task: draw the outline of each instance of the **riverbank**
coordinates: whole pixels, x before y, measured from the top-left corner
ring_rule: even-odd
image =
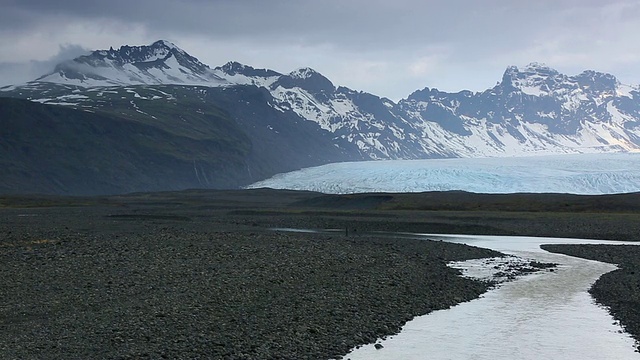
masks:
[[[406,195],[366,195],[335,197],[305,192],[256,190],[248,191],[194,191],[88,198],[44,197],[0,197],[0,295],[0,358],[162,358],[189,357],[262,359],[267,358],[330,358],[344,354],[352,347],[394,333],[410,318],[480,296],[490,285],[461,278],[445,262],[497,255],[493,251],[447,243],[378,237],[374,231],[511,235],[530,235],[543,228],[548,236],[569,237],[589,231],[592,238],[606,233],[627,241],[640,233],[633,208],[623,207],[624,212],[609,208],[574,211],[518,211],[501,207],[491,198],[453,209],[447,207],[454,198],[446,193],[428,199],[429,209],[409,209],[397,205],[399,201],[423,202],[423,197]],[[275,233],[269,229],[277,227],[323,229],[337,229],[333,234]],[[547,198],[539,198],[539,204],[548,204]],[[557,205],[568,200],[560,195]]]

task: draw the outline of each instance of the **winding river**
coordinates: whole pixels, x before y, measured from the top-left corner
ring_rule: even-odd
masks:
[[[427,238],[455,242],[492,249],[508,254],[544,262],[558,263],[559,267],[554,271],[545,271],[522,277],[514,281],[505,283],[485,294],[481,298],[413,319],[404,326],[400,334],[379,342],[383,347],[378,349],[372,344],[361,347],[346,355],[344,359],[429,359],[433,360],[448,359],[519,359],[523,360],[544,359],[640,359],[640,354],[635,352],[634,340],[624,332],[604,308],[597,306],[586,290],[603,274],[616,269],[614,265],[557,254],[549,253],[538,248],[542,244],[600,243],[621,244],[625,242],[608,242],[589,240],[523,237],[423,235]],[[482,270],[477,267],[478,261],[455,266],[467,269],[466,273],[471,276]]]

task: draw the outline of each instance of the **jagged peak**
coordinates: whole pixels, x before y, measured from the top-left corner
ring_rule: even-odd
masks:
[[[614,81],[618,84],[617,78],[613,75],[608,73],[600,72],[592,70],[586,70],[575,77],[580,78],[601,79],[609,81]]]
[[[236,61],[230,61],[217,68],[218,69],[228,73],[234,72],[233,73],[241,72],[246,69],[253,70],[254,68],[250,66],[246,65],[243,64]]]
[[[150,45],[152,47],[161,47],[161,46],[166,48],[179,50],[182,51],[184,51],[183,50],[173,43],[169,41],[165,40],[159,40]]]
[[[517,66],[513,65],[507,67],[503,77],[518,77],[520,78],[533,75],[548,76],[554,76],[559,75],[558,71],[548,66],[544,63],[532,62],[521,68]]]
[[[97,50],[88,55],[85,55],[57,64],[52,73],[46,74],[36,80],[59,83],[71,82],[75,84],[97,86],[116,84],[161,83],[207,83],[211,81],[218,83],[223,81],[218,75],[214,74],[208,66],[167,40],[159,40],[148,45],[134,46],[124,45],[115,50],[112,46],[107,50]],[[173,69],[179,71],[180,75],[170,74],[166,69]],[[149,72],[150,68],[158,70],[153,74]],[[124,67],[133,65],[128,70]]]
[[[333,83],[327,78],[311,68],[306,67],[304,68],[297,69],[284,76],[282,76],[271,86],[282,86],[285,88],[299,87],[312,92],[312,93],[331,92],[335,91],[336,89]]]
[[[557,72],[556,70],[548,66],[544,63],[536,62],[532,62],[523,67],[523,71],[530,72],[538,72],[542,71],[551,72]]]
[[[428,88],[430,87],[425,87],[425,88],[412,92],[407,98],[407,100],[411,101],[412,100],[418,101],[425,100],[430,98],[432,94],[432,89]],[[437,92],[438,90],[434,88],[433,90]]]
[[[309,67],[305,67],[294,70],[288,75],[293,78],[303,79],[307,79],[315,75],[320,75],[318,72],[313,69]]]
[[[236,61],[230,61],[219,67],[216,67],[216,69],[225,73],[229,75],[235,75],[240,74],[251,77],[252,76],[262,77],[266,77],[281,76],[281,74],[272,70],[264,69],[257,69],[251,66],[240,63]]]
[[[110,46],[109,50],[99,50],[93,51],[90,55],[84,56],[75,59],[73,60],[82,62],[85,59],[118,59],[124,63],[146,61],[151,61],[169,56],[170,54],[187,56],[188,54],[176,45],[166,40],[158,40],[149,45],[131,46],[127,45],[123,45],[116,49]]]
[[[567,77],[561,74],[556,70],[543,63],[533,62],[521,68],[513,65],[507,67],[501,80],[491,91],[496,91],[497,88],[500,91],[509,91],[518,90],[530,95],[535,95],[549,91],[549,83],[562,82]]]
[[[503,77],[503,84],[509,84],[513,83],[517,86],[519,84],[544,81],[549,78],[556,78],[557,81],[577,81],[581,83],[588,82],[600,82],[610,84],[620,84],[615,76],[611,74],[592,70],[585,70],[578,75],[570,76],[565,75],[550,67],[543,63],[533,62],[521,68],[514,66],[507,67]]]
[[[411,101],[427,101],[444,97],[452,96],[457,97],[464,97],[468,98],[473,96],[474,92],[467,90],[463,90],[458,92],[452,93],[441,91],[436,88],[432,88],[426,87],[422,89],[415,91],[408,96],[406,100]]]

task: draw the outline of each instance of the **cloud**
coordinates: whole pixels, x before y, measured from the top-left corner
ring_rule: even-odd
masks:
[[[494,84],[508,65],[524,65],[532,61],[543,62],[573,75],[587,68],[629,76],[626,82],[640,83],[640,46],[635,37],[640,31],[640,0],[550,0],[528,1],[496,0],[473,1],[469,0],[334,0],[312,1],[286,0],[113,0],[106,2],[71,0],[4,0],[0,21],[0,62],[22,62],[34,59],[44,61],[58,53],[60,44],[74,43],[86,48],[101,49],[111,46],[148,44],[158,39],[170,40],[207,64],[215,67],[233,59],[257,67],[268,67],[285,73],[299,67],[310,66],[324,73],[335,83],[393,98],[403,97],[417,88],[427,86],[452,91],[464,89],[481,90]]]
[[[585,6],[577,1],[557,0],[543,0],[535,2],[516,2],[501,0],[470,1],[466,0],[433,1],[415,0],[384,1],[380,0],[357,1],[333,0],[316,1],[276,0],[271,1],[253,0],[234,1],[224,0],[210,1],[194,0],[114,0],[107,2],[28,0],[15,1],[4,10],[0,29],[12,32],[28,31],[40,27],[47,27],[66,21],[82,20],[96,24],[107,21],[116,21],[122,24],[137,24],[145,27],[151,33],[169,33],[198,34],[213,39],[241,40],[257,42],[268,41],[275,45],[284,43],[311,44],[333,44],[338,47],[346,47],[359,51],[373,47],[397,48],[439,42],[450,42],[464,44],[478,51],[484,48],[518,44],[534,38],[549,28],[569,30],[585,22],[583,16],[601,12],[604,6]],[[565,22],[567,15],[578,14],[569,22]],[[623,2],[609,1],[604,4],[627,4]]]
[[[58,53],[48,59],[42,61],[34,60],[27,62],[0,62],[0,86],[24,83],[35,79],[52,71],[56,65],[64,61],[75,58],[82,55],[89,54],[89,50],[78,45],[67,44],[69,45],[60,45]]]

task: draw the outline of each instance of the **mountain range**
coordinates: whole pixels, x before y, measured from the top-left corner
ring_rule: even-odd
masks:
[[[147,46],[123,46],[118,49],[101,50],[61,63],[51,72],[29,83],[0,88],[0,96],[30,101],[4,100],[0,102],[0,121],[6,129],[16,129],[1,135],[0,157],[11,175],[0,176],[0,192],[105,193],[204,187],[223,188],[243,186],[278,173],[327,163],[352,160],[413,159],[452,157],[484,157],[549,154],[627,152],[640,152],[640,88],[622,84],[612,75],[589,70],[574,76],[567,76],[542,64],[533,63],[523,68],[509,66],[496,86],[481,92],[465,91],[450,93],[428,88],[418,90],[398,102],[372,94],[336,85],[314,69],[304,68],[285,74],[232,62],[213,69],[170,42],[161,40]],[[49,138],[49,161],[34,158],[42,140],[34,135],[34,127],[65,123],[60,109],[52,110],[52,106],[74,114],[63,116],[93,123],[100,121],[106,132],[114,124],[133,126],[140,134],[126,134],[124,129],[105,134],[83,123],[63,131],[55,126],[38,136]],[[88,163],[67,161],[77,152],[87,154],[96,149],[86,139],[99,143],[103,138],[118,142],[123,153],[116,157],[102,156],[95,173],[84,171]],[[32,127],[21,127],[33,113],[42,115]],[[37,180],[25,187],[18,180],[26,174]],[[123,158],[129,159],[130,167],[124,170],[120,166]],[[60,166],[67,167],[61,175]]]

